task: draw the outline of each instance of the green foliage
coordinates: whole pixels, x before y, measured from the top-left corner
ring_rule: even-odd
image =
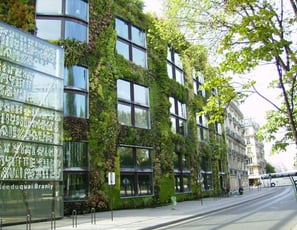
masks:
[[[223,118],[223,111],[228,102],[234,99],[243,99],[248,96],[252,92],[257,94],[275,107],[277,111],[267,115],[268,123],[263,129],[264,137],[271,141],[275,141],[277,148],[285,149],[290,142],[294,142],[297,147],[297,118],[295,108],[296,101],[297,77],[296,72],[297,68],[296,43],[294,39],[294,29],[297,15],[296,11],[297,5],[296,1],[290,1],[244,0],[212,1],[208,0],[194,1],[181,0],[171,1],[167,0],[168,8],[167,16],[172,24],[183,28],[187,37],[194,40],[205,41],[206,37],[208,46],[211,51],[218,51],[220,60],[219,67],[219,71],[205,84],[205,88],[209,89],[215,86],[219,89],[219,96],[208,100],[207,105],[203,107],[203,113],[212,115],[210,121],[216,121]],[[278,79],[277,83],[271,79],[271,86],[276,86],[281,89],[280,93],[281,103],[280,107],[273,102],[275,98],[266,98],[254,88],[254,83],[250,82],[237,89],[231,83],[231,78],[223,76],[226,74],[242,74],[247,73],[262,63],[269,63],[275,65]],[[284,124],[286,128],[282,139],[275,138],[280,129],[281,131]]]
[[[2,21],[21,29],[28,32],[34,33],[35,29],[35,19],[34,2],[33,2],[29,0],[2,0],[0,4],[0,21]]]
[[[266,171],[267,175],[269,173],[275,173],[276,172],[274,167],[269,163],[266,163]]]

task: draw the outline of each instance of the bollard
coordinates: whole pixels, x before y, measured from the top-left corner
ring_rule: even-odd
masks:
[[[52,212],[51,215],[51,230],[55,230],[56,228],[56,223],[55,212]]]
[[[27,214],[26,225],[26,230],[31,230],[31,215],[29,214]]]
[[[176,197],[175,196],[171,196],[172,208],[172,210],[175,210],[176,204]]]
[[[95,208],[92,208],[91,211],[91,224],[96,224],[96,217]]]
[[[73,228],[77,228],[77,212],[78,211],[74,210],[72,212],[72,224]]]

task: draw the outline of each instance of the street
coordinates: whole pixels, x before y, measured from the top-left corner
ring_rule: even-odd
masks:
[[[192,219],[156,229],[185,229],[190,230],[205,229],[209,230],[220,229],[236,230],[241,229],[282,230],[288,230],[293,229],[294,223],[296,223],[297,213],[297,202],[292,187],[282,187],[270,188],[275,191],[273,193],[253,201],[235,206],[219,211],[197,217]]]

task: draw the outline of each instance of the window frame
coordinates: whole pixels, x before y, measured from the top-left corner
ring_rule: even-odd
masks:
[[[151,128],[150,119],[150,113],[149,88],[145,86],[129,81],[122,79],[118,79],[117,82],[117,97],[118,101],[117,108],[117,113],[118,122],[119,122],[123,125],[131,126],[136,128],[149,129]],[[119,115],[119,105],[124,105],[122,106],[130,107],[130,121],[122,124]],[[138,122],[137,115],[138,115],[137,110],[141,110],[145,112],[146,114],[145,118],[146,120],[146,124],[140,125],[141,123]],[[137,93],[136,88],[145,90],[146,94],[144,102],[140,101],[137,100]],[[121,85],[123,86],[128,88],[129,89],[121,88],[119,87],[120,82],[121,82],[127,85]],[[125,94],[121,94],[127,96],[118,96],[120,95],[120,91],[118,90],[124,90]]]
[[[153,171],[151,147],[133,146],[124,145],[120,145],[118,148],[118,154],[120,158],[120,197],[122,198],[127,197],[152,196],[154,195],[153,186]],[[137,163],[138,159],[137,154],[137,150],[143,150],[147,151],[149,155],[148,159],[150,162],[149,166],[142,167]],[[124,151],[128,150],[128,155],[130,151],[132,165],[122,167],[121,162],[121,149],[124,149],[123,153],[125,154]],[[148,178],[148,183],[145,187],[147,188],[142,189],[143,185],[142,181],[145,181],[144,178]]]
[[[124,56],[124,58],[144,68],[148,67],[147,61],[148,63],[147,53],[146,32],[140,28],[128,22],[121,18],[117,17],[115,19],[115,29],[117,33],[116,50],[118,54]],[[139,43],[138,40],[134,40],[134,39],[133,35],[135,30],[138,30],[138,32],[143,34],[143,44]],[[128,54],[119,52],[118,45],[118,43],[121,43],[127,45]],[[135,59],[136,57],[134,54],[136,50],[142,53],[143,55],[143,61],[139,62],[137,60],[139,59]],[[125,33],[120,33],[123,31],[118,30],[118,28],[123,29],[123,28],[117,26],[118,22],[126,25],[127,32]]]

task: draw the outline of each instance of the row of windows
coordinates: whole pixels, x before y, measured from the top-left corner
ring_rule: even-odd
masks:
[[[85,21],[88,21],[88,1],[86,0],[37,0],[36,3],[36,13],[38,14],[53,15],[63,15],[80,18],[81,19]]]
[[[37,20],[36,18],[37,36],[39,37],[48,40],[71,39],[75,39],[82,42],[88,42],[88,2],[84,0],[37,0],[36,5]]]

